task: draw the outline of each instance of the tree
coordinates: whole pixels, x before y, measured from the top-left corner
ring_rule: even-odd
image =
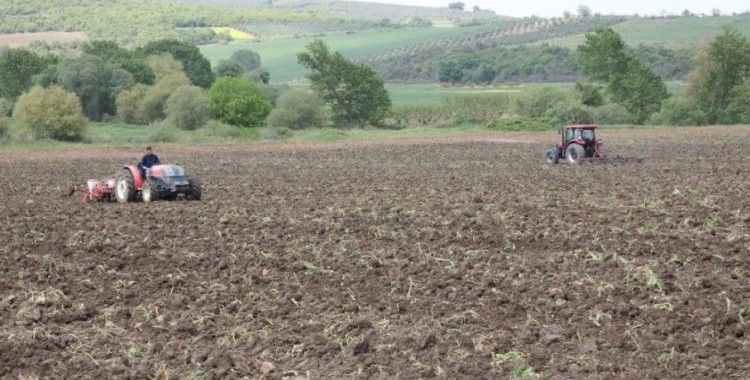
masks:
[[[600,28],[591,33],[587,33],[584,44],[578,47],[578,51],[582,68],[593,80],[605,82],[612,82],[619,76],[626,72],[631,58],[628,54],[625,44],[620,35],[610,28]]]
[[[67,92],[60,86],[53,86],[49,88],[44,88],[37,86],[19,98],[14,109],[14,117],[23,126],[34,132],[38,138],[51,138],[61,140],[79,140],[86,128],[87,122],[81,111],[81,104],[75,93]]]
[[[140,112],[143,118],[150,122],[165,119],[165,114],[166,102],[173,92],[180,87],[190,84],[189,80],[183,72],[174,72],[165,76],[159,80],[152,86],[150,86],[144,97],[140,106]]]
[[[233,61],[227,60],[221,60],[215,68],[215,75],[218,77],[241,77],[244,72],[243,68],[237,63]]]
[[[0,49],[0,98],[5,98],[11,101],[15,101],[19,96],[30,88],[32,84],[32,78],[43,71],[53,62],[48,58],[44,58],[26,49]]]
[[[57,69],[57,83],[65,89],[78,95],[83,106],[84,114],[92,120],[99,121],[104,114],[114,115],[116,110],[115,99],[119,93],[132,87],[135,83],[132,75],[120,67],[106,62],[98,57],[84,54],[79,57],[62,59]]]
[[[326,125],[327,117],[324,104],[317,95],[304,90],[290,90],[281,95],[277,101],[277,106],[272,112],[269,118],[269,125],[278,128],[299,129],[316,128]]]
[[[607,83],[609,92],[617,103],[622,105],[636,118],[636,122],[643,123],[651,114],[658,112],[663,100],[669,97],[666,87],[662,79],[649,68],[641,63],[625,45],[620,35],[610,28],[600,28],[593,32],[586,34],[586,40],[578,49],[582,68],[591,79]]]
[[[194,85],[204,88],[210,87],[214,80],[214,75],[211,69],[210,62],[205,58],[197,47],[191,44],[182,42],[175,40],[160,40],[149,43],[135,50],[135,55],[144,58],[153,55],[157,55],[163,53],[169,53],[177,60],[181,62],[186,75]]]
[[[271,104],[264,94],[261,88],[246,80],[239,78],[224,77],[217,80],[207,93],[214,116],[223,122],[232,125],[251,128],[262,126],[272,109]]]
[[[82,51],[86,54],[97,56],[110,63],[119,65],[133,76],[136,83],[153,84],[156,78],[154,73],[150,67],[141,59],[133,54],[133,52],[121,47],[115,41],[96,41],[88,42],[82,45]]]
[[[156,55],[150,56],[146,59],[146,63],[150,69],[154,72],[156,81],[162,80],[164,78],[176,73],[185,74],[182,64],[178,61],[169,53],[164,53]]]
[[[438,64],[438,79],[443,82],[454,84],[463,81],[464,75],[463,69],[459,63],[453,60],[449,60],[447,61],[440,61]]]
[[[745,86],[750,74],[750,43],[747,37],[729,27],[725,27],[722,32],[710,45],[707,53],[699,57],[697,67],[690,77],[688,91],[689,96],[707,116],[709,123],[722,122],[732,123],[736,121],[726,117],[728,108],[736,96],[742,96],[743,91],[736,88]]]
[[[187,130],[192,130],[204,126],[209,119],[211,114],[211,104],[201,88],[194,86],[183,86],[178,88],[171,94],[166,103],[166,108],[165,112],[168,120],[179,128]]]
[[[450,4],[449,2],[448,8],[452,10],[464,11],[465,5],[465,3],[461,2],[451,2]]]
[[[579,16],[583,18],[587,18],[591,17],[592,13],[592,11],[590,7],[582,4],[577,7],[577,12]]]
[[[151,86],[140,84],[136,85],[128,91],[124,91],[118,95],[116,101],[118,116],[125,122],[144,125],[156,121],[161,120],[165,118],[165,110],[167,101],[176,89],[191,83],[183,71],[178,71],[167,74],[153,85]]]
[[[577,96],[581,103],[587,106],[594,107],[600,106],[604,104],[604,98],[600,91],[601,87],[597,85],[586,83],[582,83],[578,82],[575,86]]]
[[[116,99],[117,113],[118,117],[126,123],[146,125],[151,121],[142,113],[142,103],[151,86],[140,84],[136,84],[134,87],[119,94]]]
[[[234,52],[229,60],[239,65],[243,71],[249,72],[261,68],[261,58],[258,53],[248,49],[242,49]]]
[[[662,103],[665,99],[669,98],[669,94],[665,85],[661,78],[657,75],[649,68],[633,59],[617,88],[617,90],[612,93],[614,101],[624,106],[634,117],[637,123],[642,124],[653,114],[659,111]]]
[[[312,82],[312,87],[331,108],[333,121],[338,124],[359,127],[369,124],[380,125],[391,107],[391,100],[383,81],[375,71],[363,64],[356,64],[346,59],[339,52],[331,53],[327,45],[322,40],[317,40],[307,46],[306,51],[299,54],[298,59],[300,64],[311,71],[306,77]]]

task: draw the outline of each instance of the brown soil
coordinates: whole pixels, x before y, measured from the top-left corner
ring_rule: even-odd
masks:
[[[139,151],[92,149],[1,152],[0,172],[0,377],[20,376],[105,378],[116,377],[262,377],[490,378],[543,376],[557,378],[747,378],[750,374],[750,196],[750,128],[707,128],[604,132],[611,160],[605,164],[546,166],[542,154],[553,136],[507,135],[518,144],[478,139],[375,143],[161,147],[168,161],[181,163],[204,183],[204,201],[120,204],[85,204],[62,195],[71,183],[110,174]]]
[[[66,44],[85,40],[85,34],[78,32],[33,32],[31,33],[18,33],[0,34],[0,46],[4,46],[12,48],[24,47],[29,45],[32,42],[38,41],[50,43],[58,42],[56,43]]]

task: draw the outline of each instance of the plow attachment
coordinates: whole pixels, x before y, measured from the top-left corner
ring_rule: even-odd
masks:
[[[110,179],[103,181],[93,179],[89,179],[85,187],[74,187],[70,189],[69,196],[71,196],[77,193],[81,196],[83,202],[111,202],[115,200],[114,194],[115,184],[115,179]]]

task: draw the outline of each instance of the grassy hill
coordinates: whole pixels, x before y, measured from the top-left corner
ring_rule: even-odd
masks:
[[[261,55],[263,65],[270,70],[272,81],[277,82],[283,82],[301,79],[304,74],[304,69],[297,64],[296,55],[304,50],[306,46],[316,38],[320,38],[329,44],[332,49],[339,51],[350,59],[361,60],[373,54],[402,48],[406,46],[440,40],[447,37],[468,34],[484,29],[484,27],[442,28],[432,27],[428,28],[414,28],[370,30],[354,33],[340,33],[317,37],[285,38],[266,39],[260,42],[235,42],[200,46],[201,50],[214,64],[220,60],[229,58],[234,51],[241,49],[252,49]]]
[[[636,18],[626,20],[613,26],[614,30],[621,34],[626,43],[634,46],[639,44],[652,45],[658,45],[670,48],[696,48],[705,45],[718,35],[724,25],[729,25],[746,35],[750,36],[750,14],[734,16],[710,17],[699,17],[695,16],[670,18]],[[565,36],[544,40],[537,42],[553,45],[573,48],[579,45],[584,41],[585,35],[581,33],[573,35]]]
[[[211,27],[233,27],[257,36],[280,34],[316,34],[334,31],[370,29],[378,25],[367,21],[345,20],[322,13],[277,8],[233,9],[217,6],[175,4],[154,0],[126,0],[110,1],[88,0],[3,0],[0,5],[0,33],[45,32],[84,32],[89,39],[112,39],[125,44],[137,45],[160,38],[174,38],[197,43],[216,41],[221,39]],[[289,24],[294,26],[290,31]]]
[[[496,18],[495,12],[487,10],[474,11],[472,8],[462,11],[447,8],[447,1],[445,7],[426,7],[390,4],[366,1],[305,0],[275,0],[271,1],[265,0],[181,0],[182,3],[206,5],[205,4],[225,6],[239,8],[259,8],[271,6],[278,9],[291,9],[326,13],[334,17],[349,19],[380,21],[386,19],[394,23],[409,23],[411,19],[418,18],[436,23],[445,19],[450,20],[454,23],[458,23]]]

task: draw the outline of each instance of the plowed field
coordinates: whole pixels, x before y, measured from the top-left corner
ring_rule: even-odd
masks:
[[[0,151],[0,377],[135,378],[335,377],[560,378],[750,378],[750,128],[717,128],[602,131],[611,160],[600,164],[546,166],[542,155],[553,136],[509,135],[507,140],[497,138],[369,144],[159,147],[164,160],[182,164],[204,183],[204,201],[143,204],[85,204],[63,195],[71,184],[114,173],[121,164],[136,160],[140,151],[92,149]]]

